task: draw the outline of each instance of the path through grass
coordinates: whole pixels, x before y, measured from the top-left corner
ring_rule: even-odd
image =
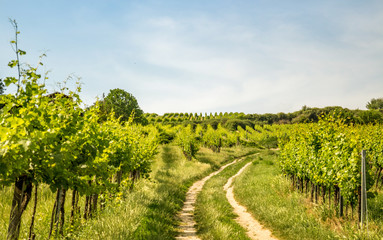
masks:
[[[281,175],[276,163],[277,156],[274,151],[265,150],[252,165],[247,168],[244,173],[237,177],[234,182],[234,195],[237,201],[242,205],[246,206],[249,212],[262,224],[267,228],[271,229],[274,235],[281,239],[316,239],[320,240],[329,239],[340,239],[337,235],[327,227],[323,226],[319,221],[309,214],[305,206],[305,198],[296,192],[290,193],[290,183]]]
[[[228,167],[219,174],[213,177],[208,181],[206,183],[202,191],[197,198],[195,214],[195,219],[197,223],[198,236],[202,239],[220,239],[224,240],[228,239],[245,240],[249,240],[245,230],[235,221],[236,215],[234,214],[231,206],[226,199],[226,192],[224,192],[223,187],[227,181],[227,179],[233,175],[248,162],[252,160],[251,155],[233,165]]]
[[[78,239],[159,239],[163,240],[170,239],[174,239],[177,234],[177,221],[176,214],[182,207],[186,192],[193,182],[205,176],[225,163],[233,160],[235,156],[243,155],[253,150],[248,148],[238,148],[224,149],[221,153],[217,154],[207,149],[202,148],[198,154],[196,159],[189,161],[184,158],[179,148],[172,146],[162,146],[159,154],[155,160],[153,166],[153,171],[151,174],[151,179],[139,181],[133,192],[128,194],[118,205],[109,206],[104,213],[87,225],[76,237]]]

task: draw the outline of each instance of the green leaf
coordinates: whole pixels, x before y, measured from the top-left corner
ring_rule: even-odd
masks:
[[[14,77],[6,77],[3,82],[4,82],[4,84],[8,87],[9,85],[17,83],[18,80]]]
[[[21,55],[26,55],[26,52],[20,49],[19,48],[18,53]]]
[[[18,61],[16,60],[11,60],[8,64],[8,66],[12,68],[16,66],[18,63]]]
[[[15,105],[14,103],[9,103],[5,104],[1,110],[0,109],[0,114],[8,113]]]

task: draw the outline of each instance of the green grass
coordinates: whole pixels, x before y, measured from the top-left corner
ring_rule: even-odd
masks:
[[[247,207],[249,212],[262,224],[271,230],[275,236],[281,239],[340,239],[329,227],[324,225],[317,219],[310,214],[305,204],[306,199],[298,193],[294,192],[290,193],[290,183],[281,175],[279,170],[275,163],[277,156],[274,152],[267,150],[262,152],[255,163],[249,166],[244,173],[237,177],[234,181],[234,193],[238,202]]]
[[[51,191],[47,185],[40,185],[38,189],[38,198],[36,216],[35,215],[34,231],[37,236],[37,239],[48,239],[51,213],[53,208],[55,198],[55,194],[51,192]],[[5,187],[2,189],[0,189],[0,239],[6,239],[10,212],[13,194],[13,187]],[[19,239],[28,239],[29,229],[31,220],[34,201],[32,197],[22,217]],[[70,206],[71,191],[69,191],[70,194],[67,194],[67,201],[65,202],[66,216],[66,223],[69,223]],[[83,197],[79,200],[83,203]]]
[[[253,159],[250,157],[245,157],[244,160],[229,166],[220,173],[207,181],[204,186],[202,191],[198,196],[196,204],[195,214],[196,214],[195,218],[197,225],[198,236],[202,239],[225,239],[248,240],[245,230],[235,222],[236,215],[234,214],[231,206],[226,199],[226,193],[223,189],[223,187],[231,176],[235,174],[248,162]]]
[[[121,199],[113,203],[109,203],[106,207],[97,217],[79,224],[80,226],[73,232],[69,231],[69,222],[71,191],[68,191],[66,202],[66,227],[65,236],[69,239],[174,239],[177,233],[176,229],[177,223],[176,214],[182,207],[187,189],[193,182],[205,176],[225,163],[231,161],[237,156],[248,154],[253,149],[237,147],[239,148],[224,149],[218,155],[210,150],[203,148],[197,153],[197,158],[190,161],[186,160],[178,147],[169,145],[159,147],[159,153],[153,161],[150,179],[142,179],[137,182],[133,191],[125,193]],[[39,199],[35,224],[36,239],[47,239],[49,228],[51,212],[54,204],[54,195],[46,185],[39,188]],[[9,187],[5,187],[0,190],[0,239],[6,239],[13,189]],[[20,239],[27,239],[33,204],[32,200],[28,206],[22,220]],[[79,199],[83,210],[84,199]]]
[[[341,218],[336,217],[335,210],[333,206],[329,209],[327,204],[312,204],[305,195],[291,190],[291,182],[282,176],[277,164],[277,153],[269,150],[265,150],[257,157],[257,161],[253,164],[241,175],[234,180],[234,193],[237,199],[242,205],[246,206],[253,216],[268,228],[272,230],[274,235],[282,239],[383,239],[383,195],[381,192],[374,197],[368,200],[369,221],[368,232],[366,228],[361,230],[358,226],[356,210],[354,208],[354,218],[351,219],[350,209],[347,217]]]
[[[206,175],[224,163],[232,160],[234,156],[239,156],[247,153],[251,150],[241,148],[224,150],[219,155],[207,149],[201,149],[197,156],[197,160],[188,161],[183,157],[181,152],[177,147],[171,146],[164,146],[154,163],[150,180],[141,180],[136,187],[135,191],[128,195],[119,206],[111,206],[104,213],[87,225],[87,227],[76,237],[79,239],[173,239],[177,234],[176,229],[177,223],[176,214],[182,207],[186,192],[189,186],[196,180]],[[200,162],[199,159],[203,159],[204,163]]]
[[[234,182],[234,193],[238,201],[245,206],[260,222],[273,231],[274,235],[281,239],[382,239],[383,233],[383,197],[381,193],[369,201],[369,233],[362,232],[354,225],[342,219],[334,220],[331,211],[322,206],[310,204],[304,194],[290,191],[290,182],[282,177],[276,164],[277,154],[273,151],[263,149],[258,156],[248,156],[242,161],[228,167],[219,174],[207,181],[197,200],[196,211],[196,217],[198,233],[202,239],[248,239],[245,232],[234,220],[235,216],[230,205],[227,201],[223,187],[229,177],[233,176],[247,161],[255,161]],[[65,239],[173,239],[177,234],[176,230],[177,222],[176,214],[182,207],[186,192],[193,182],[207,175],[221,166],[239,156],[245,156],[260,150],[248,148],[237,148],[223,149],[221,153],[217,154],[208,149],[202,148],[197,155],[197,159],[187,161],[178,147],[170,145],[160,146],[159,153],[153,161],[150,179],[140,179],[132,192],[126,192],[120,200],[108,204],[104,210],[96,217],[86,222],[82,222],[79,227],[72,232],[66,229]],[[39,199],[35,227],[36,239],[47,239],[50,221],[50,216],[54,201],[54,194],[43,184],[39,189]],[[0,188],[0,239],[6,239],[12,193],[13,189],[9,187]],[[20,239],[27,239],[33,204],[32,199],[23,217]],[[66,203],[66,223],[69,222],[71,191],[68,191]],[[342,228],[333,225],[334,221],[342,223]],[[80,200],[83,209],[84,199]]]

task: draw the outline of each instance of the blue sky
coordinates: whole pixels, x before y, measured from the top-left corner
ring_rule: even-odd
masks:
[[[277,1],[273,0],[233,1],[226,0],[194,1],[125,1],[110,0],[106,1],[85,0],[77,1],[0,0],[0,78],[14,74],[7,66],[8,60],[15,58],[9,43],[13,38],[14,31],[7,18],[17,19],[20,31],[20,48],[28,52],[21,62],[35,64],[42,53],[47,53],[41,72],[50,71],[48,85],[52,90],[56,88],[55,82],[63,81],[71,74],[80,77],[83,87],[81,95],[85,103],[89,105],[111,89],[121,88],[133,94],[145,112],[163,113],[168,112],[223,112],[270,113],[298,111],[304,104],[311,107],[341,106],[353,109],[364,109],[367,102],[372,98],[383,97],[383,1],[330,0],[314,1]]]

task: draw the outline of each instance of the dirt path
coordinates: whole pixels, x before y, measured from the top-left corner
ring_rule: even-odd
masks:
[[[219,173],[227,167],[237,162],[235,159],[234,161],[223,166],[218,170],[214,172],[202,179],[194,183],[189,189],[186,195],[186,199],[184,205],[182,209],[179,213],[178,216],[180,220],[180,224],[178,228],[179,230],[179,235],[175,238],[178,240],[199,240],[198,236],[197,236],[195,227],[196,223],[193,217],[195,206],[196,199],[198,194],[202,189],[206,181]]]
[[[251,239],[274,240],[278,240],[272,236],[271,237],[271,232],[267,229],[263,228],[263,227],[258,221],[254,219],[250,213],[248,213],[246,207],[242,206],[234,199],[233,188],[232,183],[234,178],[241,174],[252,162],[249,162],[237,172],[234,176],[230,177],[224,187],[224,189],[227,193],[226,194],[227,199],[234,209],[234,211],[238,216],[236,220],[243,228],[247,230],[247,234]]]

